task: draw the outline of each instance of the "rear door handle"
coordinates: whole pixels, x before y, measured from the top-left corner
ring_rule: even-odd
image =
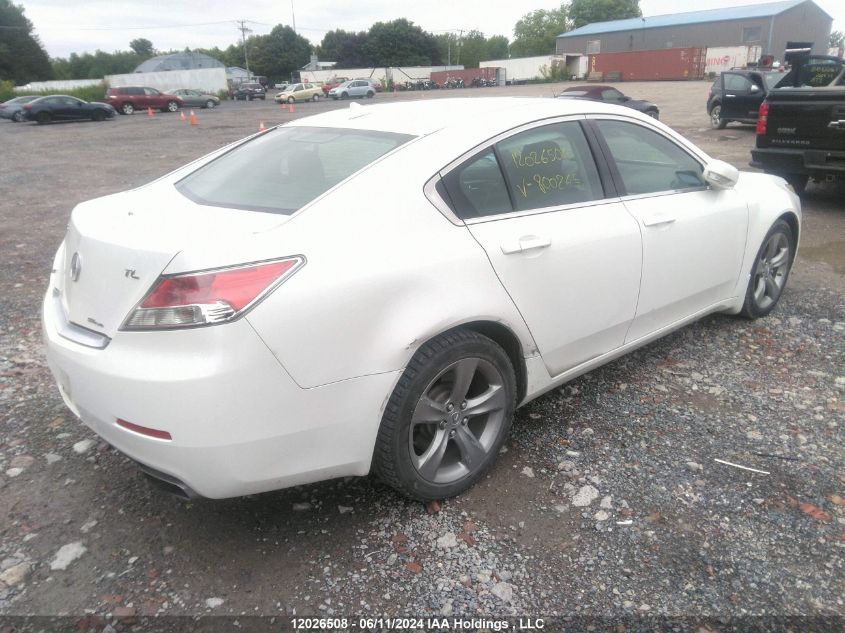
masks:
[[[551,245],[551,239],[530,235],[519,238],[519,240],[501,245],[502,252],[507,255],[539,249],[546,248]]]
[[[828,123],[828,128],[839,129],[845,129],[845,120],[841,119],[837,121],[832,121]]]
[[[655,226],[664,225],[672,223],[676,221],[676,217],[660,213],[643,219],[643,225],[647,227]]]

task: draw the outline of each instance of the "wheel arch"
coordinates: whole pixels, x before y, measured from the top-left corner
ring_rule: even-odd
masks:
[[[522,402],[527,392],[527,369],[524,357],[522,343],[513,330],[501,322],[486,320],[473,320],[450,328],[420,343],[420,347],[432,339],[446,332],[458,329],[466,329],[490,338],[505,351],[515,371],[517,387],[517,403]]]

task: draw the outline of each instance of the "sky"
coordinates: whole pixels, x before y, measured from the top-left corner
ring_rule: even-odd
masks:
[[[354,31],[366,30],[375,22],[405,17],[432,33],[477,29],[488,36],[499,34],[512,38],[513,26],[522,15],[533,10],[558,8],[560,0],[388,0],[246,0],[239,2],[228,0],[12,0],[24,7],[48,53],[55,57],[65,57],[72,52],[82,52],[126,50],[130,40],[143,37],[152,41],[156,49],[163,50],[218,46],[224,48],[241,37],[234,20],[245,19],[255,34],[265,34],[278,23],[292,25],[294,16],[297,32],[318,45],[326,31],[338,28]],[[640,6],[645,16],[759,3],[766,0],[640,0]],[[834,18],[834,29],[845,30],[845,2],[841,0],[813,0]]]

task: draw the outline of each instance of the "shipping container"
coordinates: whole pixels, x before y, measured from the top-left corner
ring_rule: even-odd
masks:
[[[749,63],[756,64],[759,60],[761,56],[762,50],[760,46],[732,46],[730,47],[714,47],[706,49],[705,73],[713,73],[717,74],[723,71],[738,68],[745,68]]]
[[[589,75],[593,77],[600,73],[603,79],[617,78],[622,81],[677,80],[703,79],[705,68],[705,48],[669,48],[664,49],[591,54],[589,64]]]

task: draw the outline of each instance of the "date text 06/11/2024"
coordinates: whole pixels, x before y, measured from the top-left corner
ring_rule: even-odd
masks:
[[[294,631],[329,631],[336,632],[356,630],[369,631],[461,631],[472,632],[482,629],[493,631],[515,630],[520,631],[539,631],[545,628],[544,619],[524,617],[507,619],[464,618],[458,617],[404,618],[383,618],[379,617],[369,618],[329,618],[297,617],[291,619],[290,623]]]

